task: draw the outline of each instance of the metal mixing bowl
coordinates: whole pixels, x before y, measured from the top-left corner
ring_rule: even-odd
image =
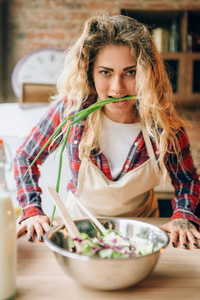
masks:
[[[141,257],[114,259],[103,259],[99,257],[89,257],[85,255],[70,252],[68,242],[66,231],[62,229],[60,225],[51,228],[45,235],[44,240],[46,244],[54,253],[58,262],[67,274],[81,285],[87,287],[100,290],[115,290],[129,287],[134,285],[147,277],[154,268],[157,262],[162,249],[168,244],[168,235],[158,227],[145,222],[127,219],[117,218],[98,218],[105,227],[119,231],[123,235],[135,240],[146,238],[148,242],[152,242],[158,249],[152,253]],[[96,236],[96,230],[88,219],[80,220],[75,222],[80,232],[85,232],[92,236]]]

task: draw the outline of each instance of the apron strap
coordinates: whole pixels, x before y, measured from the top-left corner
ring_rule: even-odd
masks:
[[[156,163],[157,165],[157,162],[153,148],[151,141],[146,128],[141,121],[142,131],[145,142],[148,152],[150,159]]]

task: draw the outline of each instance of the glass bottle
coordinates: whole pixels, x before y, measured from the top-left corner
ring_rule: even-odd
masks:
[[[169,47],[169,51],[174,52],[180,51],[179,50],[179,39],[178,26],[177,21],[178,20],[174,19],[173,18],[170,30]]]
[[[5,177],[5,161],[6,163],[5,153],[2,140],[0,140],[0,300],[12,299],[16,292],[16,275],[17,257],[16,224],[16,220],[15,213],[11,198],[7,189]]]

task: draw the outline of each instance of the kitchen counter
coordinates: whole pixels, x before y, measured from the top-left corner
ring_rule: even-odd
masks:
[[[97,300],[120,299],[124,300],[131,299],[144,300],[167,299],[188,299],[193,300],[200,299],[200,249],[196,249],[184,250],[180,248],[174,248],[168,245],[160,256],[158,263],[152,273],[142,282],[136,285],[131,288],[117,291],[107,292],[93,290],[81,287],[74,281],[61,269],[56,260],[53,253],[44,243],[40,243],[36,241],[32,243],[26,240],[26,236],[22,236],[18,241],[18,260],[17,283],[17,294],[15,299],[36,300],[62,300],[66,299],[75,300]],[[170,220],[166,218],[136,218],[139,220],[145,221],[160,226]]]

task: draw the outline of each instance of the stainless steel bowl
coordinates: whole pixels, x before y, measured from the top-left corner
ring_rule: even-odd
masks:
[[[69,248],[67,235],[65,230],[62,230],[60,225],[52,228],[45,234],[44,240],[46,244],[54,253],[58,262],[67,274],[81,285],[87,287],[100,290],[115,290],[129,287],[134,285],[142,280],[149,275],[154,268],[157,262],[162,249],[165,248],[168,243],[168,235],[158,227],[145,222],[127,219],[117,218],[99,218],[100,222],[105,226],[119,231],[122,235],[130,238],[139,239],[145,237],[149,242],[153,242],[155,248],[158,247],[158,249],[152,253],[141,257],[114,259],[103,259],[99,257],[94,258],[79,254],[70,252]],[[91,223],[88,219],[80,220],[75,222],[80,232],[85,232],[92,236],[96,236],[96,231]]]

